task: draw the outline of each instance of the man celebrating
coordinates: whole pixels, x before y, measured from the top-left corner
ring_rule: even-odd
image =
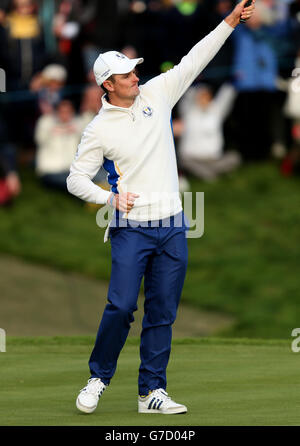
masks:
[[[129,59],[119,52],[111,51],[99,55],[94,64],[94,72],[97,83],[106,93],[102,98],[103,105],[99,113],[84,130],[67,182],[69,192],[87,201],[99,204],[107,203],[115,208],[113,220],[107,229],[105,239],[109,236],[111,243],[112,269],[108,293],[108,303],[104,311],[89,364],[91,374],[87,384],[79,393],[76,405],[81,412],[91,413],[96,409],[99,398],[108,385],[115,372],[118,358],[126,340],[136,307],[141,281],[144,276],[145,303],[140,346],[140,362],[138,385],[138,412],[168,414],[187,413],[186,406],[174,402],[166,392],[166,371],[171,348],[172,330],[183,285],[187,266],[187,243],[185,233],[186,229],[178,187],[178,178],[171,122],[171,111],[175,104],[219,50],[241,19],[248,20],[253,13],[255,0],[249,8],[245,6],[247,0],[242,0],[217,28],[195,45],[176,67],[152,79],[139,88],[135,67],[144,59]],[[91,181],[102,165],[108,173],[108,181],[112,187],[110,192],[102,189]]]

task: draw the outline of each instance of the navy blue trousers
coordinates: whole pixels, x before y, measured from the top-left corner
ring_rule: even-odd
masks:
[[[140,347],[140,362],[138,386],[139,395],[146,395],[151,390],[159,388],[166,388],[166,370],[171,350],[172,326],[175,320],[186,272],[188,256],[186,234],[187,226],[183,223],[181,227],[176,227],[183,214],[178,214],[170,219],[170,227],[163,227],[163,220],[157,220],[158,227],[121,227],[111,228],[110,233],[112,264],[111,275],[108,293],[108,303],[105,308],[97,335],[95,345],[89,361],[91,377],[100,377],[104,383],[108,385],[115,372],[119,355],[124,345],[130,329],[130,325],[134,320],[133,314],[137,309],[137,301],[143,276],[145,298]]]

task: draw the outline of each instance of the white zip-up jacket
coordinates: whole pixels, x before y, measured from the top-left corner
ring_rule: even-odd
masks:
[[[102,97],[103,105],[98,114],[85,129],[67,180],[67,185],[69,192],[86,201],[98,204],[105,204],[111,193],[98,187],[92,180],[102,165],[108,173],[108,181],[111,186],[111,191],[116,193],[130,192],[139,194],[131,211],[122,217],[140,221],[164,219],[176,214],[182,210],[182,206],[178,186],[178,177],[171,121],[171,111],[176,103],[219,50],[234,29],[223,20],[212,32],[194,46],[188,54],[172,69],[152,79],[140,87],[140,93],[130,108],[124,108],[111,105]]]
[[[36,161],[36,170],[38,175],[53,174],[64,172],[68,172],[75,155],[76,148],[80,139],[81,133],[83,128],[79,118],[75,117],[67,124],[60,122],[56,117],[51,114],[42,115],[38,120],[35,131],[35,140],[37,144]],[[54,131],[59,127],[63,129],[70,126],[72,124],[72,129],[62,133]]]

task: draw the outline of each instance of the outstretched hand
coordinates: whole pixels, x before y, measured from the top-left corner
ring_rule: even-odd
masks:
[[[247,20],[253,15],[255,7],[255,1],[257,0],[252,0],[252,4],[250,6],[246,7],[245,6],[248,0],[242,0],[241,2],[237,4],[233,11],[227,16],[225,20],[230,26],[234,28],[240,23],[240,19]]]

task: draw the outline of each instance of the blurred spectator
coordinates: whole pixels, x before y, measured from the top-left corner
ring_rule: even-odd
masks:
[[[0,27],[0,63],[4,62],[4,67],[6,72],[7,86],[7,92],[6,96],[11,98],[7,101],[6,108],[5,117],[12,140],[18,146],[31,150],[34,144],[33,138],[34,128],[36,117],[36,112],[34,96],[28,92],[29,84],[32,77],[43,66],[45,55],[42,32],[38,17],[36,1],[30,0],[14,0],[11,4],[12,10],[8,11]]]
[[[214,97],[211,88],[206,85],[202,85],[190,88],[179,103],[179,111],[181,115],[183,123],[183,131],[179,147],[179,156],[181,166],[188,172],[205,181],[213,181],[221,174],[230,172],[235,169],[240,165],[241,161],[239,154],[233,151],[228,151],[224,152],[223,123],[231,108],[236,94],[234,88],[229,84],[225,84],[219,90]]]
[[[257,8],[261,18],[266,33],[265,38],[275,53],[277,64],[277,72],[280,77],[284,79],[289,78],[294,65],[294,60],[296,56],[297,48],[295,36],[295,25],[289,13],[291,0],[260,0],[257,4]],[[283,116],[282,111],[286,97],[286,92],[278,90],[273,93],[271,117],[272,125],[272,138],[271,153],[274,158],[282,158],[285,154],[290,143],[290,138],[288,134],[290,122]]]
[[[38,71],[43,64],[45,53],[40,23],[38,18],[36,1],[31,0],[13,0],[13,10],[7,14],[2,24],[5,32],[1,41],[2,47],[2,53],[8,53],[9,59],[9,65],[7,68],[7,76],[9,84],[13,90],[18,89],[24,89],[28,88],[29,83],[34,73]]]
[[[16,153],[15,146],[9,142],[7,130],[3,116],[0,116],[0,184],[0,206],[2,206],[11,203],[14,198],[20,193],[21,189],[21,184],[17,170]]]
[[[30,87],[33,92],[37,92],[38,96],[38,101],[39,109],[42,114],[51,113],[59,102],[61,101],[63,95],[62,90],[65,84],[67,76],[67,71],[62,65],[55,64],[48,65],[39,73],[32,79]]]
[[[240,152],[245,160],[258,159],[263,159],[269,156],[273,140],[272,127],[272,107],[273,107],[276,89],[276,81],[278,74],[278,65],[275,52],[268,41],[268,32],[263,24],[261,16],[257,8],[250,20],[243,26],[237,28],[234,34],[235,42],[235,50],[233,72],[234,76],[235,86],[239,93],[236,103],[235,110],[237,125],[236,132],[238,147]]]
[[[90,85],[84,91],[80,109],[80,119],[82,127],[82,131],[89,123],[98,113],[102,105],[101,96],[105,93],[96,85]]]
[[[260,0],[257,5],[258,11],[261,17],[263,25],[267,26],[268,32],[268,39],[272,46],[276,54],[278,63],[278,71],[282,77],[288,77],[292,68],[296,50],[295,40],[293,34],[293,24],[289,14],[288,0]]]
[[[58,9],[53,19],[53,32],[57,40],[57,56],[56,61],[66,67],[68,75],[68,84],[81,84],[85,81],[86,75],[81,48],[80,30],[81,30],[80,17],[81,11],[81,1],[63,0],[58,4]]]
[[[39,8],[39,17],[40,21],[43,25],[43,36],[45,45],[45,49],[48,57],[50,58],[56,54],[57,49],[57,45],[56,38],[53,32],[53,22],[55,14],[57,7],[61,0],[38,0]]]
[[[57,106],[55,113],[47,114],[40,117],[36,125],[35,137],[37,145],[36,164],[36,171],[42,182],[45,186],[66,191],[66,179],[69,174],[70,165],[74,158],[80,138],[82,129],[81,124],[79,119],[75,117],[74,108],[71,102],[67,100],[63,100]]]
[[[3,24],[5,20],[6,14],[8,12],[10,4],[10,0],[0,0],[0,25],[2,25]]]
[[[94,0],[61,0],[53,21],[53,31],[57,39],[57,43],[58,51],[61,57],[61,62],[66,66],[68,73],[68,84],[74,84],[79,85],[84,82],[99,52],[103,52],[115,46],[118,31],[117,26],[118,17],[117,0],[102,0],[98,2]]]
[[[285,115],[294,120],[300,120],[300,47],[299,49],[298,56],[295,60],[295,66],[291,76],[289,80],[285,81],[282,79],[278,86],[278,87],[287,91],[287,97],[286,102],[284,106],[284,111]]]
[[[291,130],[291,135],[292,143],[287,155],[281,165],[281,172],[287,176],[294,174],[300,174],[300,50],[299,48],[298,55],[295,61],[295,67],[292,73],[292,76],[289,80],[279,79],[278,86],[280,89],[287,91],[287,98],[284,107],[284,114],[292,121]]]
[[[285,176],[300,175],[300,120],[295,121],[292,127],[293,146],[289,151],[287,155],[284,159],[281,164],[281,173]]]
[[[80,26],[78,22],[78,11],[76,11],[79,2],[73,2],[69,0],[62,0],[59,5],[58,12],[54,15],[53,24],[53,31],[57,38],[58,42],[59,51],[63,54],[67,54],[71,51],[72,42],[78,35],[80,30]]]

